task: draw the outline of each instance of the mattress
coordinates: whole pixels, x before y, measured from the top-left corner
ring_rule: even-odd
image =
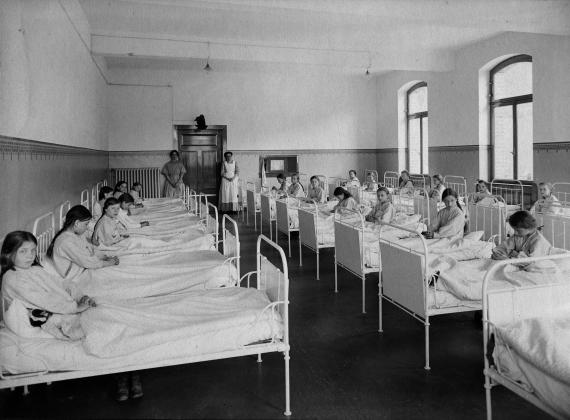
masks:
[[[0,329],[0,363],[2,370],[13,374],[39,371],[44,370],[43,360],[50,371],[69,371],[110,369],[141,365],[173,359],[204,355],[240,349],[249,344],[283,337],[283,326],[280,314],[262,310],[271,302],[266,294],[256,289],[242,288],[228,288],[157,298],[163,300],[157,304],[152,298],[112,307],[94,308],[85,312],[81,320],[86,336],[84,340],[73,342],[47,338],[21,338],[5,328]],[[13,342],[17,341],[21,351]]]

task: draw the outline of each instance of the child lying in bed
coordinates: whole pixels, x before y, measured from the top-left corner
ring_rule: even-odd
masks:
[[[2,245],[0,260],[1,262],[2,298],[10,302],[5,321],[10,329],[20,330],[17,320],[12,316],[12,312],[23,306],[27,310],[31,326],[38,327],[43,331],[59,339],[68,340],[78,340],[85,337],[79,321],[77,314],[97,305],[94,300],[87,296],[82,296],[76,300],[64,289],[63,285],[41,267],[37,259],[37,241],[33,234],[23,231],[14,231],[7,235]]]
[[[493,249],[492,255],[492,259],[497,260],[516,258],[534,257],[548,255],[552,247],[550,243],[537,230],[537,223],[535,218],[527,211],[517,211],[510,216],[508,221],[515,233]]]

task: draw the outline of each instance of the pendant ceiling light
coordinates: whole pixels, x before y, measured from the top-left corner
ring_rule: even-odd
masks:
[[[210,44],[208,41],[207,45],[208,51],[207,61],[205,67],[204,66],[203,70],[208,71],[208,72],[213,70],[209,63],[210,55]]]

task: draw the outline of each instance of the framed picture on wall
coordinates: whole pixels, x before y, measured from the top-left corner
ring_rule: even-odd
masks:
[[[280,155],[278,156],[267,156],[262,159],[265,164],[266,176],[269,177],[275,177],[280,174],[283,174],[287,177],[291,176],[291,174],[299,172],[298,165],[298,155]],[[261,178],[261,172],[260,175]]]

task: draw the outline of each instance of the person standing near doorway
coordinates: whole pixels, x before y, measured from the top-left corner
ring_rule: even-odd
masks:
[[[172,150],[170,153],[170,161],[165,164],[160,172],[165,176],[165,181],[163,191],[163,196],[174,198],[181,197],[184,193],[184,186],[183,177],[186,172],[185,166],[180,161],[180,156],[177,150]]]
[[[239,169],[237,164],[233,158],[233,153],[228,151],[224,153],[224,162],[222,163],[221,176],[221,181],[219,197],[219,208],[221,212],[237,212],[239,209],[239,199],[238,195],[239,185]]]

